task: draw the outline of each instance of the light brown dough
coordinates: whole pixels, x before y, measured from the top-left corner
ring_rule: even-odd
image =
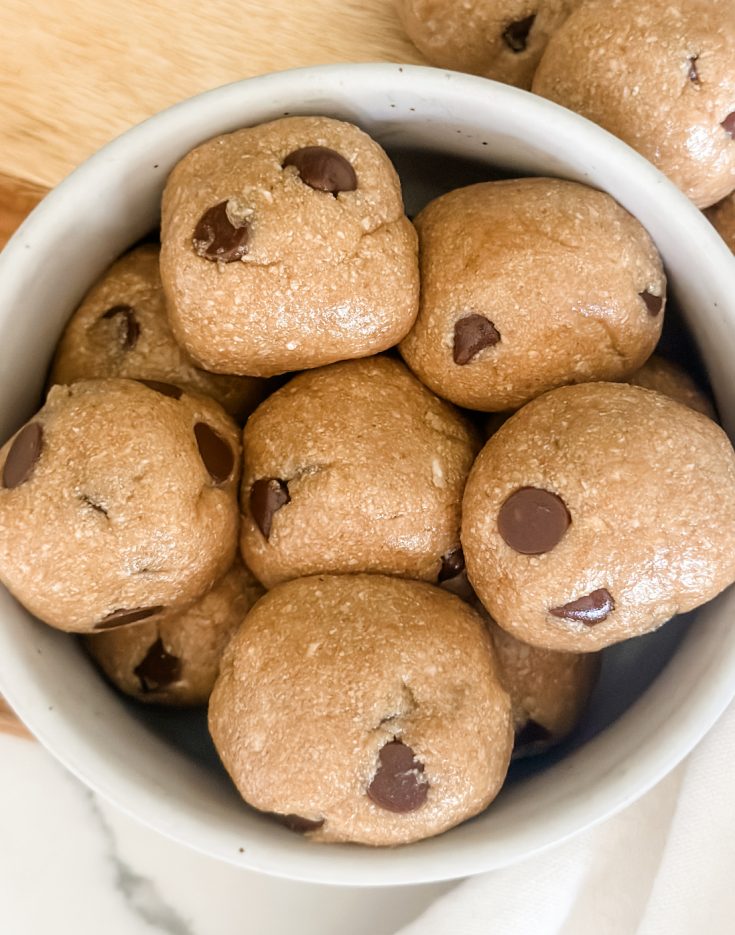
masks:
[[[42,409],[0,451],[0,580],[28,610],[53,627],[74,632],[91,632],[129,624],[167,610],[185,607],[206,593],[234,561],[238,528],[237,487],[240,471],[240,450],[237,427],[218,404],[207,398],[185,393],[177,399],[132,380],[88,380],[52,388]],[[166,392],[182,393],[171,386]]]
[[[538,66],[532,88],[534,92],[574,110],[618,136],[665,172],[700,208],[713,204],[735,189],[735,8],[729,0],[589,0],[581,5],[552,36]]]
[[[195,360],[212,371],[265,376],[371,355],[397,343],[407,333],[417,313],[418,275],[415,232],[404,214],[399,178],[382,148],[354,125],[324,117],[290,117],[216,138],[191,151],[173,170],[163,195],[161,268],[173,333]],[[284,163],[295,152],[314,146],[325,147],[350,165],[326,172],[323,162],[307,171]],[[221,205],[217,239],[209,248],[200,223],[206,212]],[[355,190],[326,191],[311,187],[330,176],[348,178],[353,171]],[[227,258],[229,263],[201,255],[196,250]]]
[[[462,543],[470,582],[491,616],[513,636],[536,647],[586,653],[657,628],[677,613],[688,611],[710,600],[735,580],[735,453],[726,435],[714,421],[659,393],[626,384],[594,383],[551,391],[520,410],[485,445],[470,473],[463,502]]]
[[[90,654],[113,684],[127,694],[145,703],[181,706],[194,706],[206,704],[218,674],[220,661],[226,645],[253,605],[263,593],[262,588],[240,561],[236,560],[235,564],[207,594],[186,610],[163,615],[158,619],[86,637],[85,642]]]
[[[308,577],[277,586],[258,602],[226,650],[209,706],[209,728],[222,761],[244,799],[255,808],[287,817],[287,824],[308,831],[315,841],[349,841],[373,845],[396,845],[435,835],[482,811],[495,797],[505,778],[512,745],[510,702],[499,681],[492,647],[482,619],[467,604],[436,587],[377,575]],[[402,753],[408,760],[398,771],[384,763],[390,753]]]
[[[490,620],[489,628],[499,665],[501,680],[511,699],[515,736],[513,759],[543,753],[566,738],[576,727],[585,710],[600,671],[600,655],[596,653],[570,653],[536,648],[517,640]]]
[[[433,395],[397,360],[380,357],[346,362],[298,375],[263,403],[249,419],[243,434],[244,464],[242,495],[241,549],[246,563],[267,588],[290,578],[319,573],[375,572],[434,581],[449,575],[459,543],[460,508],[465,481],[480,444],[471,426],[453,407]]]
[[[144,245],[133,250],[117,261],[92,288],[68,323],[57,349],[50,377],[50,384],[68,384],[83,379],[115,377],[142,378],[172,383],[191,391],[212,397],[237,419],[244,419],[264,396],[264,382],[253,378],[212,374],[197,367],[186,352],[176,343],[168,323],[159,269],[159,248],[155,245]]]
[[[430,203],[415,220],[420,242],[422,285],[420,311],[413,329],[400,345],[401,354],[418,377],[435,392],[461,406],[488,411],[515,409],[547,390],[568,383],[624,379],[643,364],[656,345],[662,328],[666,283],[659,255],[644,228],[608,195],[576,183],[552,179],[534,178],[475,184],[449,193]]]
[[[472,73],[524,88],[530,88],[535,69],[550,37],[582,0],[466,0],[397,0],[397,9],[409,37],[432,64],[445,68]]]
[[[731,251],[735,253],[735,193],[730,195],[717,204],[706,210],[705,213],[710,221],[715,227]]]
[[[680,402],[712,419],[716,419],[716,413],[710,400],[685,370],[673,363],[654,354],[647,362],[626,381],[631,384],[654,390]]]

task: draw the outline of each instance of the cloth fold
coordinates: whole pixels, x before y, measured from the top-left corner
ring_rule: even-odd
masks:
[[[515,866],[467,879],[429,907],[418,919],[400,930],[397,935],[535,935],[731,935],[735,930],[735,885],[732,880],[735,863],[735,703],[683,763],[651,791],[620,814],[564,843]]]

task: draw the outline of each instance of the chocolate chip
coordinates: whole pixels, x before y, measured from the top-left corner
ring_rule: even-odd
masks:
[[[160,381],[145,379],[138,379],[138,381],[154,391],[168,397],[179,400],[183,394],[183,389],[173,384]]]
[[[207,423],[199,422],[194,426],[194,432],[200,455],[205,467],[216,484],[224,483],[231,475],[234,465],[234,454],[230,445],[213,429]]]
[[[10,489],[17,487],[29,478],[40,456],[43,445],[43,430],[41,424],[37,422],[31,422],[22,428],[15,437],[8,452],[3,471],[2,479],[3,487]]]
[[[286,827],[295,832],[301,833],[305,833],[319,829],[324,825],[324,819],[313,820],[294,814],[289,814],[285,815],[276,813],[272,813],[277,820]]]
[[[652,317],[656,317],[660,313],[663,306],[663,299],[661,296],[657,296],[647,291],[639,293],[639,294],[645,305],[649,313]]]
[[[95,625],[94,630],[103,630],[115,628],[144,620],[159,613],[164,609],[162,605],[152,606],[152,607],[133,609],[119,609],[109,614],[101,621]]]
[[[422,775],[425,766],[415,758],[413,749],[399,740],[393,740],[382,747],[379,753],[379,765],[367,791],[369,798],[377,805],[384,809],[399,813],[411,812],[419,808],[425,802],[429,786],[428,782]]]
[[[535,13],[521,20],[509,24],[503,32],[502,36],[506,44],[513,52],[518,53],[524,51],[527,46],[529,34],[535,20]]]
[[[721,123],[721,125],[726,132],[730,135],[730,137],[735,139],[735,111],[727,116]]]
[[[579,621],[591,626],[603,621],[615,609],[615,601],[607,590],[603,588],[594,591],[587,595],[577,599],[562,606],[550,609],[550,614],[560,618]]]
[[[471,314],[458,320],[455,324],[454,332],[453,359],[457,365],[466,365],[484,348],[493,346],[501,340],[500,334],[490,320],[480,314]]]
[[[438,577],[438,582],[442,582],[453,578],[460,574],[465,568],[465,562],[462,549],[459,546],[445,553],[442,557],[442,562]]]
[[[247,254],[250,229],[246,220],[237,226],[232,223],[227,212],[228,201],[224,201],[206,210],[195,227],[192,241],[195,253],[200,256],[209,260],[228,263],[240,260]]]
[[[107,320],[119,317],[121,324],[120,341],[124,350],[129,350],[133,348],[137,342],[140,332],[140,327],[136,317],[134,309],[130,305],[120,304],[109,308],[100,318]]]
[[[283,167],[294,166],[304,183],[314,189],[335,194],[345,191],[354,191],[357,187],[357,178],[353,167],[344,157],[334,150],[321,146],[309,146],[297,150],[288,155],[283,162]]]
[[[563,536],[571,521],[571,517],[563,500],[555,494],[544,489],[533,487],[524,487],[517,490],[506,499],[498,513],[498,531],[506,543],[518,553],[533,555],[548,552],[556,546]]]
[[[252,486],[249,501],[250,512],[254,521],[267,541],[269,539],[274,514],[291,500],[286,482],[277,478],[264,478],[255,481]]]
[[[176,656],[167,652],[160,637],[150,647],[146,655],[139,665],[133,670],[140,683],[142,692],[146,693],[160,690],[169,686],[181,678],[181,660]]]
[[[698,85],[700,84],[700,79],[696,63],[699,57],[698,55],[688,57],[688,77],[690,81]]]

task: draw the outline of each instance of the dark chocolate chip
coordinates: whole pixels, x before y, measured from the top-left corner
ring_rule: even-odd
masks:
[[[517,490],[506,499],[498,513],[498,531],[506,543],[518,553],[533,555],[548,552],[556,546],[563,536],[571,521],[570,515],[564,502],[559,496],[547,490],[534,487],[524,487]]]
[[[196,226],[192,240],[195,253],[209,260],[228,263],[240,260],[247,254],[250,229],[248,223],[244,222],[237,226],[232,223],[227,212],[227,201],[223,201],[207,210],[202,216]]]
[[[294,814],[282,815],[274,812],[273,815],[279,822],[292,831],[300,833],[305,833],[319,829],[324,825],[324,819],[313,820]]]
[[[500,334],[490,320],[480,314],[470,314],[460,319],[455,323],[454,332],[453,357],[454,362],[459,365],[466,365],[484,348],[493,346],[501,340]]]
[[[344,191],[354,191],[357,187],[357,177],[351,164],[338,152],[322,146],[308,146],[290,153],[284,160],[283,167],[292,166],[296,168],[300,177],[305,184],[316,190],[337,194]]]
[[[542,751],[550,745],[553,739],[552,733],[545,727],[534,720],[530,718],[523,727],[516,731],[515,736],[512,758],[515,759]]]
[[[254,521],[265,538],[269,539],[274,514],[283,506],[289,503],[291,499],[286,481],[276,478],[264,478],[255,481],[252,486],[249,501],[250,511]]]
[[[535,20],[535,13],[521,20],[512,23],[508,25],[502,34],[504,40],[508,47],[515,53],[519,53],[525,50],[527,46],[529,34]]]
[[[382,747],[379,753],[379,765],[367,791],[368,796],[374,803],[382,808],[393,812],[402,813],[414,811],[423,805],[427,797],[429,782],[423,777],[424,765],[415,758],[413,749],[399,740],[393,740]]]
[[[41,424],[37,422],[31,422],[22,428],[15,437],[11,445],[4,465],[2,479],[3,487],[9,489],[17,487],[29,478],[40,456],[43,445],[43,430]]]
[[[224,483],[231,475],[234,465],[234,454],[230,445],[213,429],[207,423],[199,422],[194,426],[194,432],[200,455],[205,467],[216,484]]]
[[[130,305],[120,304],[110,308],[100,317],[103,319],[111,319],[119,317],[121,324],[120,338],[121,344],[124,350],[129,350],[133,348],[137,342],[140,332],[140,327],[136,317],[134,309]]]
[[[178,401],[183,394],[183,390],[179,387],[173,384],[156,380],[142,379],[137,380],[146,386],[150,389],[165,396],[170,397]]]
[[[726,132],[730,135],[730,137],[735,139],[735,111],[727,116],[721,123],[721,125]]]
[[[688,77],[690,81],[698,85],[700,84],[700,79],[696,63],[699,57],[698,55],[688,57]]]
[[[657,296],[647,291],[639,293],[649,313],[652,317],[656,317],[660,313],[663,306],[663,299],[661,296]]]
[[[100,630],[111,629],[141,621],[159,613],[165,608],[161,605],[151,607],[134,609],[119,609],[109,614],[101,621],[95,625],[94,630]]]
[[[438,582],[442,582],[453,578],[460,574],[465,568],[465,562],[462,549],[459,546],[445,553],[442,557],[442,562],[438,577]]]
[[[615,609],[615,602],[607,589],[601,588],[562,606],[550,609],[550,614],[560,618],[579,621],[591,626],[603,621]]]
[[[162,639],[158,638],[150,647],[145,657],[133,671],[140,683],[142,692],[147,693],[163,689],[178,681],[181,676],[181,660],[176,656],[170,653],[165,649]]]

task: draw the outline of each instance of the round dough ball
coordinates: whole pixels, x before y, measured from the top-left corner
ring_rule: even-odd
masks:
[[[199,368],[175,341],[168,322],[159,269],[159,248],[155,245],[144,245],[133,250],[117,261],[92,288],[68,323],[57,349],[50,377],[50,384],[69,384],[82,379],[117,377],[163,381],[212,397],[232,415],[243,420],[264,397],[264,383],[254,378],[211,374]]]
[[[178,340],[201,365],[218,372],[267,376],[372,354],[390,348],[406,334],[415,319],[419,299],[416,235],[404,212],[399,179],[388,157],[377,143],[353,125],[323,117],[291,117],[216,138],[191,151],[173,170],[163,195],[161,269],[171,325]]]
[[[510,701],[500,682],[488,633],[479,615],[456,597],[430,585],[377,575],[307,577],[280,585],[260,599],[226,649],[209,708],[209,727],[218,753],[243,798],[255,808],[283,816],[291,826],[306,830],[318,841],[390,845],[406,843],[435,835],[482,811],[497,794],[505,778],[512,746]]]
[[[207,594],[186,610],[162,615],[157,620],[85,637],[86,648],[108,678],[120,690],[144,703],[184,706],[194,706],[206,704],[215,682],[224,649],[250,609],[263,593],[262,588],[240,561],[236,560],[235,564]]]
[[[534,76],[533,91],[589,118],[622,139],[661,169],[700,207],[707,207],[730,193],[735,187],[735,20],[730,0],[590,0],[582,4],[551,37]]]
[[[501,680],[511,699],[515,736],[513,759],[543,753],[563,740],[574,730],[584,712],[599,674],[601,658],[599,653],[577,653],[561,652],[533,647],[516,639],[491,621],[489,627],[500,670]]]
[[[534,72],[550,37],[582,0],[469,0],[459,3],[454,0],[397,0],[398,11],[410,39],[433,65],[445,68],[472,73],[524,88],[530,88]]]
[[[292,578],[318,573],[374,572],[435,581],[449,575],[458,550],[462,493],[479,443],[469,423],[449,405],[435,397],[397,360],[380,357],[362,361],[345,362],[297,376],[263,403],[249,419],[243,434],[244,466],[242,497],[241,551],[246,563],[266,588]]]
[[[725,433],[710,419],[659,393],[626,384],[594,383],[551,391],[520,410],[488,441],[470,473],[463,502],[462,541],[469,579],[489,614],[513,636],[537,647],[575,652],[588,652],[656,629],[677,613],[689,611],[714,597],[735,580],[735,453]]]
[[[735,194],[734,192],[716,205],[710,208],[705,212],[709,220],[715,227],[731,251],[735,253]]]
[[[541,393],[567,383],[624,379],[643,364],[657,343],[662,328],[666,283],[659,255],[644,228],[608,195],[575,182],[537,178],[481,183],[450,192],[430,203],[416,219],[420,245],[422,285],[420,310],[416,324],[400,346],[402,356],[421,380],[438,394],[462,406],[487,411],[514,410]]]
[[[625,382],[659,392],[715,420],[716,413],[710,400],[685,370],[673,363],[654,354],[644,365]]]
[[[236,550],[238,519],[236,491],[240,470],[240,450],[237,427],[216,402],[161,383],[156,390],[134,380],[89,380],[52,388],[42,409],[0,450],[0,580],[29,611],[56,628],[73,632],[92,632],[127,625],[192,603],[208,591],[233,562]]]

